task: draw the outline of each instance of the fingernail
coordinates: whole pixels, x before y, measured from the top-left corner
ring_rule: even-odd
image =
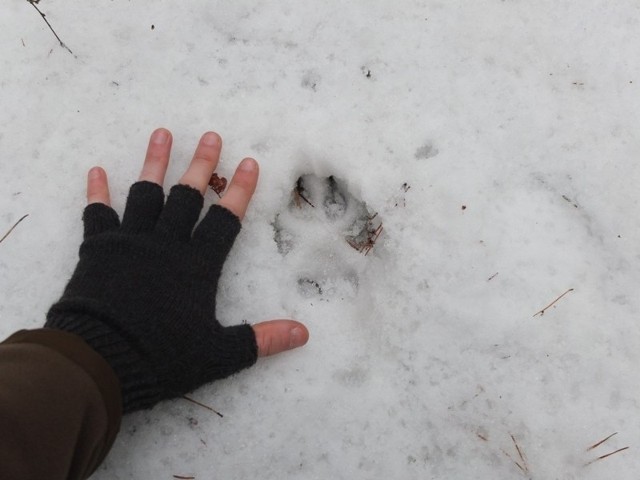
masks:
[[[249,172],[256,170],[257,166],[257,162],[253,159],[249,158],[245,158],[240,164],[238,168],[239,170]]]
[[[297,327],[295,327],[290,331],[289,348],[295,348],[303,345],[304,344],[303,337],[303,333],[301,328]]]
[[[101,176],[101,169],[98,167],[94,167],[90,169],[88,173],[88,178],[91,180],[95,180],[100,178]]]
[[[203,137],[202,142],[204,145],[211,146],[216,146],[218,143],[218,139],[219,139],[218,135],[212,132],[207,132]]]
[[[160,129],[155,131],[152,135],[152,143],[160,145],[165,144],[166,144],[167,141],[169,136],[167,131],[163,129]]]

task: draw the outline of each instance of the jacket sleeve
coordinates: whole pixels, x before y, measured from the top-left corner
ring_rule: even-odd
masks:
[[[122,412],[122,401],[118,380],[110,366],[78,336],[66,332],[47,329],[18,331],[0,344],[0,478],[39,479],[84,479],[91,475],[104,459],[112,445],[119,429]]]

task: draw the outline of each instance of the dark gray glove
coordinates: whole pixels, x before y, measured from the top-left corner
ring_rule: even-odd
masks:
[[[223,328],[215,317],[215,302],[218,280],[225,260],[241,227],[239,219],[227,209],[213,205],[200,224],[193,230],[203,205],[203,197],[196,189],[183,185],[173,186],[165,204],[162,186],[144,181],[132,185],[121,225],[115,210],[103,204],[90,204],[84,211],[84,241],[81,246],[79,263],[61,298],[49,311],[45,327],[60,329],[79,335],[109,363],[121,381],[124,413],[150,407],[160,400],[180,396],[210,381],[223,378],[254,364],[258,358],[254,331],[249,324]]]

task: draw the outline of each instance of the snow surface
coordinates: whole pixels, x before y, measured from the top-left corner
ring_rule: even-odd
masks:
[[[241,157],[253,156],[261,162],[262,180],[224,273],[218,297],[219,316],[226,324],[275,318],[299,318],[312,333],[307,347],[258,362],[254,368],[196,391],[193,398],[220,411],[224,417],[181,399],[126,417],[114,448],[93,479],[172,479],[174,474],[204,479],[471,479],[632,479],[640,468],[640,328],[640,223],[638,216],[640,95],[640,5],[635,1],[430,1],[215,1],[157,2],[41,0],[39,7],[73,54],[62,47],[28,1],[8,0],[0,14],[2,122],[0,133],[0,236],[24,214],[30,214],[0,245],[0,334],[41,326],[48,306],[57,299],[73,269],[80,241],[86,170],[97,163],[108,170],[114,207],[121,213],[129,184],[137,177],[150,131],[163,125],[174,132],[174,151],[166,186],[178,180],[201,133],[214,128],[226,142],[219,173],[228,177]],[[366,221],[364,210],[385,228],[366,257],[346,242]],[[303,175],[314,206],[295,199],[296,180]],[[570,288],[574,289],[541,315],[533,315]],[[616,435],[595,449],[586,449],[615,431]],[[601,456],[627,446],[629,450],[589,463]]]

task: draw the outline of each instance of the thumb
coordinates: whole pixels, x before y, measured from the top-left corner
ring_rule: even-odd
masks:
[[[272,320],[253,325],[256,341],[258,348],[258,357],[267,356],[276,354],[302,346],[306,344],[309,337],[309,333],[306,327],[299,322],[291,320]]]

